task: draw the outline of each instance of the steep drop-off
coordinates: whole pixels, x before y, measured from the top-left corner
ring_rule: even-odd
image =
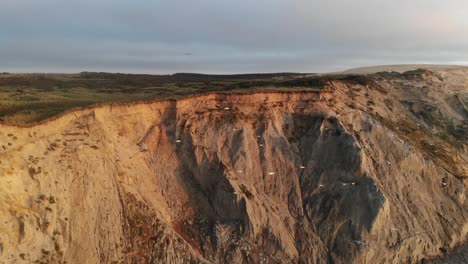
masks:
[[[75,111],[31,128],[0,125],[0,263],[339,263],[414,263],[444,254],[466,241],[468,230],[466,192],[468,170],[466,83],[453,84],[454,73],[429,72],[414,74],[376,74],[364,82],[329,81],[321,92],[269,92],[246,94],[214,94],[134,105],[110,105]]]

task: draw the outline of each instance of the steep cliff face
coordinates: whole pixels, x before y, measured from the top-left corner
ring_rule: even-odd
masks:
[[[213,94],[177,100],[131,105],[111,105],[76,111],[42,124],[27,128],[0,126],[0,258],[5,263],[170,263],[369,263],[400,262],[415,263],[427,258],[439,255],[464,242],[468,232],[466,190],[468,151],[466,140],[466,83],[453,84],[453,73],[428,73],[412,76],[376,76],[368,83],[329,82],[322,92],[262,92],[250,94]]]

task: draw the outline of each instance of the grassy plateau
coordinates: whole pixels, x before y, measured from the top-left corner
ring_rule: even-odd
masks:
[[[286,73],[264,74],[216,75],[210,75],[186,73],[180,73],[169,75],[124,74],[116,73],[83,72],[76,74],[16,74],[4,73],[0,74],[0,122],[16,125],[26,125],[41,121],[68,110],[97,104],[156,100],[157,99],[172,99],[190,95],[214,92],[238,92],[258,90],[302,90],[319,91],[328,80],[335,79],[357,81],[359,77],[346,75],[321,76],[310,74]]]

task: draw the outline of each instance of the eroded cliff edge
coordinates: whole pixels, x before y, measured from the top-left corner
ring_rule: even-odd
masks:
[[[27,128],[0,126],[0,259],[5,262],[84,263],[351,263],[418,262],[426,258],[439,255],[466,241],[468,229],[467,219],[466,184],[468,165],[466,135],[463,131],[467,115],[463,97],[467,89],[448,85],[444,77],[430,73],[402,79],[383,77],[372,83],[330,81],[321,92],[272,92],[245,94],[212,94],[183,99],[132,105],[111,105],[76,111],[42,124]],[[451,124],[452,131],[426,108],[427,102]],[[407,82],[412,84],[411,90],[403,85]]]

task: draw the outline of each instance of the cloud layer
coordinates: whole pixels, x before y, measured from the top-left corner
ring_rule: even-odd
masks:
[[[317,72],[341,70],[354,67],[381,64],[424,63],[447,64],[468,64],[468,2],[464,0],[392,0],[323,0],[239,0],[235,1],[219,0],[131,0],[69,0],[2,0],[0,7],[0,71],[43,72],[109,71],[159,73],[187,72],[227,73],[292,71]]]

